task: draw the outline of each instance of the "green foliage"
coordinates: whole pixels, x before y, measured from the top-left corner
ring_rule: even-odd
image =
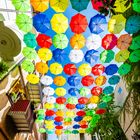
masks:
[[[5,62],[1,61],[0,64],[0,78],[2,78],[3,74],[4,74],[8,71],[8,67],[9,68]]]

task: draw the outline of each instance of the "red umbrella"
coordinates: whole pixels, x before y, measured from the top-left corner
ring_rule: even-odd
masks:
[[[100,11],[100,8],[105,6],[103,4],[101,1],[93,0],[91,0],[93,8],[94,9],[98,11]]]
[[[107,34],[107,36],[106,34],[102,40],[102,47],[106,50],[110,50],[114,48],[117,44],[117,37],[113,34]]]
[[[64,72],[68,75],[72,75],[76,73],[77,69],[75,65],[73,64],[66,64],[64,67]]]
[[[59,129],[63,129],[63,126],[57,126],[54,128]]]
[[[73,104],[66,104],[66,108],[69,109],[75,109],[75,105]]]
[[[104,109],[98,109],[96,112],[96,114],[103,114],[107,111]]]
[[[52,116],[56,113],[52,110],[48,110],[45,112],[46,116]]]
[[[101,88],[97,86],[96,86],[92,88],[91,93],[91,94],[96,96],[100,96],[100,95],[102,92],[102,88]]]
[[[78,116],[85,116],[86,115],[85,111],[81,111],[83,110],[79,111],[75,114]]]
[[[101,64],[97,64],[93,67],[92,68],[92,72],[95,76],[99,76],[102,75],[105,70],[105,67]]]
[[[88,24],[86,17],[86,16],[83,15],[79,13],[75,15],[71,18],[70,25],[72,32],[79,34],[85,32],[86,29]]]
[[[59,97],[56,99],[56,103],[60,104],[64,104],[66,102],[66,98],[64,97]]]
[[[59,117],[55,117],[55,121],[58,122],[59,122],[63,121],[63,117],[57,116]]]
[[[84,129],[88,127],[88,125],[81,125],[80,127]]]
[[[85,97],[82,97],[78,99],[78,103],[81,104],[87,104],[89,99]]]
[[[51,37],[44,34],[39,34],[36,39],[38,44],[41,48],[50,48],[51,44],[52,46],[52,41]]]
[[[84,77],[83,77],[81,82],[83,86],[89,86],[93,84],[94,80],[94,78],[92,76],[88,75]]]

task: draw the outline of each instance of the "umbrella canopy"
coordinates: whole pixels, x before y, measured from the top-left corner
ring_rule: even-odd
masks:
[[[55,61],[62,63],[66,58],[66,56],[67,56],[65,51],[61,49],[55,49],[53,52],[53,57]]]
[[[36,37],[35,38],[36,35],[30,32],[28,32],[28,33],[24,35],[24,39],[23,39],[25,44],[26,44],[27,47],[34,48],[37,46]]]
[[[51,28],[49,19],[47,17],[45,14],[39,13],[40,14],[36,14],[33,18],[33,25],[34,27],[38,32],[45,33]]]
[[[91,92],[91,90],[90,89],[86,87],[82,87],[80,90],[80,94],[81,96],[85,96],[85,97],[89,95]]]
[[[79,92],[80,91],[76,88],[71,88],[68,90],[68,94],[70,94],[72,96],[77,96]]]
[[[54,104],[46,103],[44,105],[45,110],[46,109],[53,109],[54,108]]]
[[[40,48],[38,51],[38,55],[41,60],[48,61],[52,59],[52,53],[50,49],[46,48]]]
[[[100,98],[98,97],[100,96],[91,96],[89,100],[90,103],[97,104],[98,103]]]
[[[106,78],[105,76],[99,76],[95,79],[95,83],[97,86],[101,86],[105,84],[107,79]]]
[[[123,64],[119,67],[118,72],[121,76],[125,75],[129,73],[131,69],[131,65],[130,65],[126,63],[124,64]]]
[[[140,29],[140,24],[139,26],[140,20],[140,16],[138,15],[133,15],[135,16],[130,16],[127,20],[126,22],[125,31],[129,33],[129,34],[133,34],[138,32]]]
[[[64,70],[65,74],[70,75],[72,75],[76,73],[77,69],[75,65],[73,64],[69,64],[71,63],[67,64],[64,66]]]
[[[115,53],[111,50],[104,50],[100,55],[100,59],[102,63],[110,63],[114,58]]]
[[[91,32],[91,33],[98,34],[104,31],[105,27],[107,23],[105,16],[97,14],[98,15],[96,15],[90,19],[89,28]]]
[[[75,109],[75,104],[68,104],[70,103],[66,104],[66,108],[68,109],[72,109],[70,110]]]
[[[69,56],[70,61],[74,63],[78,63],[82,61],[84,57],[83,51],[81,50],[71,50]]]
[[[99,48],[101,45],[101,41],[102,41],[100,36],[95,34],[91,34],[86,40],[86,46],[88,49],[89,50],[95,49],[95,50]]]
[[[33,74],[28,74],[26,78],[29,83],[34,84],[38,84],[39,82],[39,77],[37,75]]]
[[[86,62],[90,63],[91,64],[95,63],[95,61],[96,63],[99,57],[97,53],[99,52],[93,49],[88,51],[87,51],[84,57]]]
[[[46,102],[52,104],[56,103],[56,98],[52,96],[48,96],[50,97],[47,97]]]
[[[110,50],[114,48],[117,44],[117,37],[113,34],[107,34],[107,36],[106,34],[102,40],[102,47],[106,50]]]
[[[52,30],[53,30],[57,33],[65,33],[68,28],[68,21],[67,17],[66,17],[61,13],[57,14],[54,14],[54,15],[51,20],[51,22]]]
[[[53,88],[51,87],[44,87],[42,91],[45,96],[50,96],[54,95],[54,91],[55,92]]]
[[[90,74],[92,69],[90,65],[85,63],[81,65],[80,65],[78,69],[78,73],[82,76],[85,76]]]
[[[74,34],[74,36],[72,36],[70,40],[70,44],[73,49],[77,49],[78,50],[84,47],[85,45],[86,40],[84,36],[81,34]]]
[[[24,47],[22,51],[23,55],[27,58],[31,60],[35,60],[37,57],[37,53],[36,52],[33,48],[25,47]]]
[[[79,109],[84,109],[85,108],[85,104],[76,104],[76,108]],[[83,96],[82,98],[84,98]],[[78,101],[79,103],[79,100]]]
[[[39,73],[44,74],[48,72],[48,68],[49,69],[47,64],[43,62],[37,62],[35,66],[36,69]]]
[[[60,97],[56,98],[56,103],[60,104],[64,104],[66,102],[66,98],[64,97]]]
[[[117,48],[119,48],[121,50],[129,49],[127,48],[130,46],[132,41],[132,37],[128,34],[125,34],[121,35],[118,39],[117,44]]]
[[[69,3],[68,0],[50,0],[50,5],[53,10],[57,12],[64,12],[67,8]]]
[[[65,96],[66,92],[66,89],[65,89],[61,87],[60,88],[56,88],[55,93],[57,96]]]
[[[140,4],[139,6],[140,0],[133,0],[132,6],[134,11],[138,12],[139,14],[140,12]]]
[[[91,86],[94,82],[94,78],[92,76],[88,75],[84,77],[83,77],[81,81],[82,85],[85,86]]]
[[[110,102],[112,99],[112,97],[107,95],[106,95],[102,97],[102,101],[106,102]]]
[[[30,73],[32,73],[34,70],[34,65],[31,61],[27,60],[24,60],[22,63],[21,67],[26,71]]]
[[[81,97],[78,99],[78,103],[81,104],[87,104],[89,99],[86,97]]]
[[[129,58],[130,62],[136,62],[140,61],[140,50],[136,50],[131,53]]]
[[[66,35],[62,34],[56,34],[53,38],[53,44],[56,48],[63,49],[67,47],[69,41]]]
[[[130,52],[127,50],[122,50],[118,52],[115,57],[115,61],[120,62],[125,62],[129,57]]]
[[[108,31],[111,33],[115,34],[119,34],[125,27],[126,20],[122,14],[117,14],[119,15],[113,15],[109,21],[108,24]]]
[[[113,75],[113,76],[109,78],[108,82],[110,85],[114,85],[118,84],[120,80],[120,76],[116,75]]]
[[[53,81],[52,77],[51,77],[47,75],[43,76],[42,76],[40,80],[41,83],[46,86],[50,85],[54,82]]]
[[[66,111],[66,116],[69,117],[74,117],[75,116],[75,112],[70,110],[71,111]]]
[[[78,86],[80,83],[80,78],[76,76],[70,76],[67,81],[70,86]]]
[[[28,15],[24,14],[18,14],[16,17],[16,23],[19,29],[25,32],[30,32],[32,29],[32,21],[30,17]]]
[[[113,74],[117,73],[118,69],[118,66],[115,64],[111,64],[107,66],[105,70],[105,73],[108,75],[115,75]]]
[[[47,10],[49,7],[49,0],[30,0],[30,2],[33,7],[35,11],[43,12]]]
[[[105,67],[101,64],[97,64],[92,67],[92,72],[95,76],[99,76],[103,74],[105,70]]]
[[[65,77],[61,76],[56,76],[54,79],[54,84],[57,86],[64,86],[66,82],[66,81]]]
[[[97,86],[96,86],[92,88],[91,93],[91,94],[96,96],[100,96],[101,93],[102,95],[102,88]]]
[[[71,97],[67,99],[67,102],[70,104],[74,104],[74,105],[78,103],[78,101],[77,97]]]
[[[56,110],[56,114],[55,112],[56,116],[60,116],[63,117],[64,116],[64,112],[60,110],[58,110],[57,112]],[[55,122],[54,122],[55,124],[57,123]],[[59,124],[60,126],[60,121]],[[61,124],[62,126],[62,121]]]
[[[39,34],[36,39],[38,44],[41,48],[50,48],[52,44],[52,40],[51,37],[44,34]]]
[[[77,0],[70,0],[73,10],[74,9],[79,12],[86,9],[88,5],[90,0],[79,0],[81,1]]]
[[[87,20],[85,16],[79,13],[75,15],[71,18],[70,25],[72,32],[79,34],[85,32],[86,29],[88,24]]]
[[[52,63],[50,66],[50,72],[55,75],[61,74],[63,70],[63,68],[61,64],[57,63]]]
[[[112,86],[108,86],[104,88],[103,91],[104,94],[109,95],[113,93],[114,89]]]
[[[138,36],[137,36],[132,39],[132,43],[129,48],[133,50],[135,50],[140,49],[140,35]]]
[[[65,105],[63,104],[55,104],[55,108],[58,109],[63,110],[65,107]]]

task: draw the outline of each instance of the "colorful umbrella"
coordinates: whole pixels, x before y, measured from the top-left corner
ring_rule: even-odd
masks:
[[[97,111],[96,109],[96,114],[101,114],[99,115],[105,114],[106,110],[104,109],[98,109]]]
[[[78,86],[80,83],[80,78],[76,76],[70,76],[67,81],[70,86]]]
[[[62,117],[64,116],[64,111],[61,110],[58,110],[58,111],[57,110],[55,114],[56,114],[56,116],[61,116]],[[59,122],[60,123],[60,122]],[[62,122],[61,122],[62,123]],[[60,125],[60,124],[59,124]],[[62,124],[61,124],[62,125]]]
[[[33,48],[25,47],[24,47],[22,51],[23,55],[27,58],[31,60],[35,60],[37,57],[37,53],[36,52]]]
[[[64,96],[66,93],[66,89],[65,89],[61,87],[60,88],[56,88],[55,93],[57,96]]]
[[[64,97],[60,97],[56,98],[56,103],[60,104],[64,104],[66,102],[66,98]]]
[[[101,93],[102,95],[102,88],[97,86],[96,86],[92,88],[91,93],[91,94],[96,96],[100,96]]]
[[[95,50],[99,48],[101,45],[101,41],[102,41],[100,36],[95,34],[91,34],[86,40],[86,46],[88,49],[89,50],[95,49]]]
[[[35,11],[43,12],[47,10],[49,7],[49,0],[30,0],[30,2],[33,7]]]
[[[125,62],[129,57],[130,52],[127,50],[122,50],[118,52],[115,57],[115,61],[120,62]]]
[[[107,95],[109,95],[113,93],[114,89],[112,86],[107,86],[103,89],[103,93]]]
[[[101,108],[105,108],[109,105],[105,102],[102,102],[98,104],[98,108],[100,109]]]
[[[34,84],[38,84],[39,82],[39,77],[37,75],[33,74],[28,74],[26,78],[29,83]]]
[[[46,103],[44,105],[45,110],[46,109],[53,109],[54,108],[54,104]]]
[[[139,6],[140,0],[133,0],[132,6],[134,11],[138,12],[139,14],[140,12],[140,4]]]
[[[38,44],[41,48],[50,48],[52,44],[52,40],[51,37],[44,34],[39,34],[36,39]]]
[[[99,76],[103,74],[105,70],[105,67],[101,64],[97,64],[93,67],[92,68],[92,72],[95,76]]]
[[[137,36],[132,39],[132,43],[129,48],[133,50],[135,50],[140,49],[140,36]]]
[[[108,82],[110,85],[114,85],[118,84],[120,80],[120,76],[116,75],[113,75],[113,76],[109,78]]]
[[[83,35],[81,34],[74,34],[74,36],[72,36],[70,40],[70,44],[73,49],[78,50],[84,47],[85,45],[86,40],[85,39]]]
[[[86,62],[90,63],[91,64],[95,63],[96,61],[97,63],[98,57],[99,59],[98,53],[99,52],[93,49],[88,51],[87,51],[84,57]]]
[[[107,95],[106,95],[102,97],[102,101],[106,102],[110,102],[112,99],[112,97]]]
[[[107,34],[107,36],[106,34],[102,40],[102,47],[106,50],[110,50],[114,48],[117,44],[117,37],[113,34]]]
[[[83,77],[81,81],[82,85],[85,86],[91,86],[94,82],[94,78],[92,76],[88,75],[84,77]]]
[[[79,109],[84,109],[85,108],[85,104],[76,104],[76,108]],[[83,96],[83,98],[84,98],[84,97]],[[79,103],[79,100],[78,101]]]
[[[52,59],[52,53],[50,49],[46,48],[40,48],[38,51],[38,55],[41,60],[48,61]]]
[[[63,110],[65,107],[65,105],[63,104],[55,104],[55,108],[61,110]]]
[[[77,97],[71,97],[67,99],[67,102],[70,104],[77,104],[78,102],[78,101]]]
[[[77,69],[75,65],[73,64],[67,64],[64,66],[64,70],[65,74],[70,75],[72,75],[76,73]]]
[[[44,87],[42,91],[45,96],[52,96],[54,93],[55,92],[53,88],[49,87]]]
[[[69,56],[70,61],[74,63],[78,63],[82,61],[84,57],[83,51],[81,50],[71,50]]]
[[[97,86],[101,86],[105,84],[107,79],[106,78],[105,76],[100,76],[95,79],[95,83]]]
[[[75,112],[70,110],[71,111],[67,111],[66,114],[67,117],[74,117],[75,116]]]
[[[72,127],[75,129],[79,129],[80,127],[80,125],[76,124]],[[74,131],[72,132],[75,134],[76,134]],[[79,132],[78,130],[77,132]]]
[[[78,103],[81,104],[87,104],[89,99],[86,97],[81,97],[78,99]]]
[[[79,34],[85,32],[86,29],[88,24],[87,20],[85,16],[79,13],[75,15],[71,18],[70,25],[72,32]]]
[[[104,50],[100,55],[100,59],[102,63],[110,63],[114,58],[115,53],[111,50]]]
[[[98,34],[104,31],[105,27],[107,23],[105,16],[98,14],[94,16],[90,19],[89,28],[91,32],[91,33]]]
[[[77,0],[70,0],[73,10],[74,9],[79,12],[86,9],[88,5],[90,0],[81,0],[83,1],[79,0],[81,1]]]
[[[80,91],[76,88],[71,88],[68,90],[68,94],[72,96],[77,96],[79,92]]]
[[[52,16],[51,22],[52,30],[53,30],[57,33],[65,33],[68,28],[68,21],[67,17],[66,17],[61,13],[59,14],[54,14],[53,18]]]
[[[105,73],[108,75],[115,75],[113,74],[117,73],[118,69],[118,66],[115,64],[111,64],[107,66],[105,70]]]
[[[82,76],[86,76],[90,74],[92,69],[90,65],[85,63],[81,65],[80,65],[78,69],[78,73]]]
[[[63,68],[61,64],[57,63],[52,63],[50,66],[50,72],[55,75],[61,74],[63,70]]]
[[[18,14],[16,17],[16,23],[19,29],[25,32],[30,32],[32,29],[32,21],[30,17],[28,15],[24,14]]]
[[[129,33],[129,34],[133,34],[138,32],[140,29],[140,24],[139,26],[140,20],[140,16],[138,15],[133,15],[135,16],[130,16],[127,20],[126,22],[125,31]]]
[[[48,72],[48,68],[49,69],[47,64],[43,62],[37,62],[35,66],[36,69],[39,73],[44,74]]]
[[[81,89],[80,87],[80,94],[81,96],[85,96],[85,97],[91,93],[91,90],[90,89],[86,87],[82,87]]]
[[[127,48],[130,46],[132,41],[132,37],[128,34],[125,34],[121,35],[118,39],[117,44],[117,48],[119,48],[121,50],[129,49]]]
[[[126,20],[122,14],[117,14],[119,15],[113,15],[109,21],[108,24],[108,31],[111,33],[115,34],[119,34],[125,27]]]
[[[51,77],[47,75],[43,76],[42,76],[40,80],[41,83],[46,86],[50,85],[54,82],[53,81],[52,77]]]
[[[26,71],[30,73],[32,73],[34,70],[34,65],[31,61],[27,60],[24,60],[21,65],[22,68]]]
[[[57,86],[64,86],[66,82],[66,81],[65,77],[61,76],[56,76],[54,79],[54,84]]]
[[[63,49],[67,47],[69,41],[66,35],[62,34],[56,34],[53,38],[53,44],[56,48]]]
[[[136,62],[140,61],[140,50],[136,50],[131,53],[129,58],[130,62]]]
[[[90,96],[89,102],[92,103],[97,104],[99,101],[100,100],[99,96],[92,96],[91,98]]]
[[[33,18],[33,25],[34,27],[38,32],[45,33],[51,28],[49,19],[48,19],[46,15],[42,13],[38,13],[40,14],[36,14]]]
[[[79,122],[84,118],[80,116],[76,116],[74,119],[75,122]]]
[[[46,102],[52,104],[56,103],[56,98],[52,96],[48,96],[50,97],[47,97]]]
[[[70,103],[66,104],[66,108],[69,109],[75,109],[75,104],[68,104]]]
[[[50,5],[53,10],[57,12],[64,12],[67,8],[69,3],[68,0],[50,0]]]
[[[91,103],[87,105],[88,109],[95,109],[97,106],[97,104],[95,104]]]

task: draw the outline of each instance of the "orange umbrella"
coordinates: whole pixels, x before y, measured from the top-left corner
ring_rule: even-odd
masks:
[[[65,77],[61,76],[56,76],[54,79],[54,84],[57,86],[61,86],[65,85],[66,81]]]
[[[37,62],[35,68],[36,66],[36,69],[39,73],[44,74],[48,72],[48,68],[49,69],[47,64],[42,62]]]
[[[95,83],[97,86],[101,86],[105,84],[107,79],[106,78],[105,76],[99,76],[95,79]]]

